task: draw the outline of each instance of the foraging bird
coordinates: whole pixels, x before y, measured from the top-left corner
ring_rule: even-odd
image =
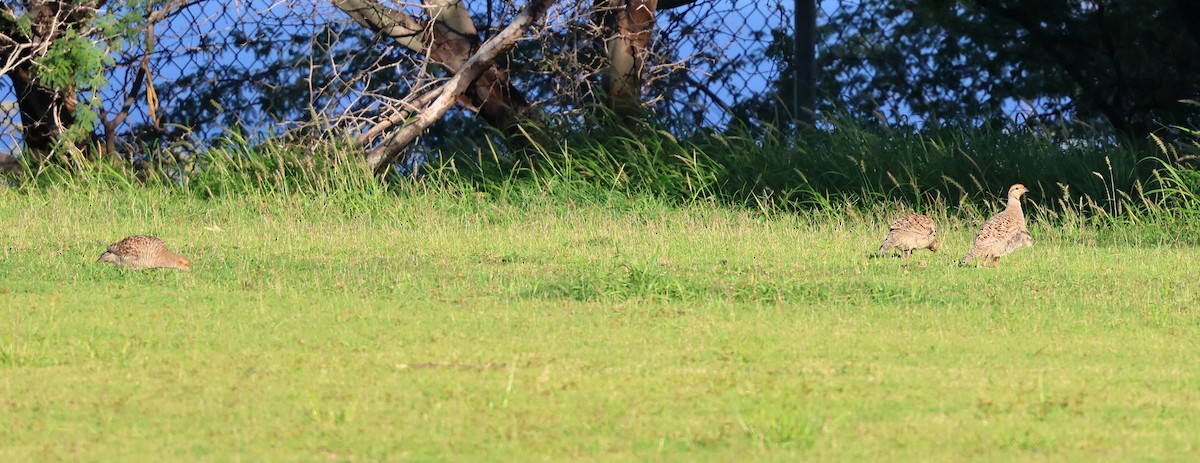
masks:
[[[971,260],[978,257],[984,257],[983,267],[987,267],[989,260],[996,268],[1000,258],[1023,246],[1032,246],[1032,237],[1028,231],[1020,200],[1021,195],[1028,192],[1027,188],[1021,184],[1014,184],[1009,188],[1006,208],[985,222],[977,235],[971,248],[961,260],[959,265],[965,265]]]
[[[928,249],[932,252],[936,253],[940,247],[940,242],[936,235],[936,230],[933,220],[926,216],[918,214],[908,214],[894,220],[891,224],[889,232],[878,251],[882,253],[898,248],[906,259],[911,256],[913,251],[919,249]]]
[[[144,235],[136,235],[127,237],[109,246],[96,262],[103,263],[112,263],[119,267],[123,267],[133,270],[140,270],[152,268],[172,268],[187,271],[191,271],[191,264],[189,260],[168,250],[164,242],[157,237]]]

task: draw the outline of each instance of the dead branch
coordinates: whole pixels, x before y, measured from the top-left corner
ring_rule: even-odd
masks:
[[[543,15],[553,2],[552,0],[530,0],[522,11],[500,32],[481,46],[452,77],[438,91],[438,96],[431,105],[416,115],[416,119],[384,143],[369,152],[367,157],[368,165],[378,173],[384,172],[395,160],[405,147],[411,143],[425,130],[445,114],[476,79],[493,64],[498,56],[512,48],[534,22]],[[359,1],[357,0],[339,0],[343,1]]]

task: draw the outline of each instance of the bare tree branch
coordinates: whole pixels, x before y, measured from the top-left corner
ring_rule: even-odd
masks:
[[[468,11],[460,0],[424,0],[423,6],[429,15],[428,19],[419,20],[399,11],[383,5],[380,0],[331,0],[339,8],[358,19],[360,24],[384,34],[399,31],[405,34],[398,39],[401,45],[425,56],[425,61],[439,63],[450,75],[459,72],[480,45],[480,38]],[[481,76],[474,78],[466,93],[459,96],[459,102],[472,111],[476,112],[489,124],[515,140],[519,134],[514,125],[527,117],[529,105],[524,93],[514,87],[505,69],[492,64]],[[392,118],[384,123],[385,128],[403,120]],[[401,108],[397,113],[409,112],[408,108]]]
[[[180,11],[202,3],[205,0],[169,0],[157,9],[150,13],[146,19],[146,23],[153,24],[158,23],[172,16],[176,13]]]
[[[410,102],[404,102],[405,108],[377,123],[364,133],[358,138],[359,142],[365,145],[380,135],[385,131],[403,122],[420,109],[429,106],[440,94],[439,90],[433,90],[425,93]]]
[[[554,0],[530,0],[521,12],[514,17],[513,21],[495,36],[483,44],[475,54],[471,56],[457,73],[437,91],[438,96],[431,105],[419,113],[414,121],[402,129],[387,141],[369,152],[367,158],[368,164],[378,173],[386,172],[401,152],[425,130],[444,115],[481,74],[492,66],[497,57],[513,47],[531,25],[546,12]],[[357,0],[338,0],[342,1],[359,1]]]

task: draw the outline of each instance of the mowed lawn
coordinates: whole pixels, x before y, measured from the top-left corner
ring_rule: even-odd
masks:
[[[1178,246],[1121,246],[1088,229],[1057,230],[1034,222],[1035,245],[1007,257],[999,270],[956,267],[977,225],[942,216],[943,253],[918,252],[911,262],[871,256],[885,232],[889,212],[832,214],[827,218],[761,214],[707,205],[671,207],[646,199],[575,200],[534,195],[504,202],[482,194],[422,192],[354,198],[255,197],[203,200],[182,192],[136,188],[125,191],[0,192],[0,461],[88,460],[93,461],[562,461],[567,460],[734,461],[1190,460],[1200,452],[1200,250]],[[130,272],[93,263],[109,243],[135,233],[153,233],[193,261],[194,272]]]

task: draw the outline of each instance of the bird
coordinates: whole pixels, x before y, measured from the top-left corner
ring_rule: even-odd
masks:
[[[190,260],[168,250],[164,242],[159,238],[147,235],[133,235],[125,238],[109,246],[96,263],[112,263],[117,266],[133,270],[142,270],[152,268],[171,268],[186,271],[191,271],[191,264]]]
[[[918,214],[907,214],[896,219],[890,224],[890,229],[879,250],[879,254],[898,248],[906,259],[911,256],[914,250],[921,249],[928,249],[936,254],[940,247],[940,242],[936,234],[936,228],[932,219],[924,215]]]
[[[1007,204],[1004,210],[996,214],[985,222],[978,233],[970,249],[960,261],[960,265],[966,265],[973,259],[980,257],[984,259],[983,266],[987,267],[990,262],[994,267],[998,267],[1000,258],[1023,246],[1033,246],[1032,237],[1026,227],[1026,223],[1021,204],[1021,196],[1029,190],[1022,184],[1013,184],[1008,191]]]

